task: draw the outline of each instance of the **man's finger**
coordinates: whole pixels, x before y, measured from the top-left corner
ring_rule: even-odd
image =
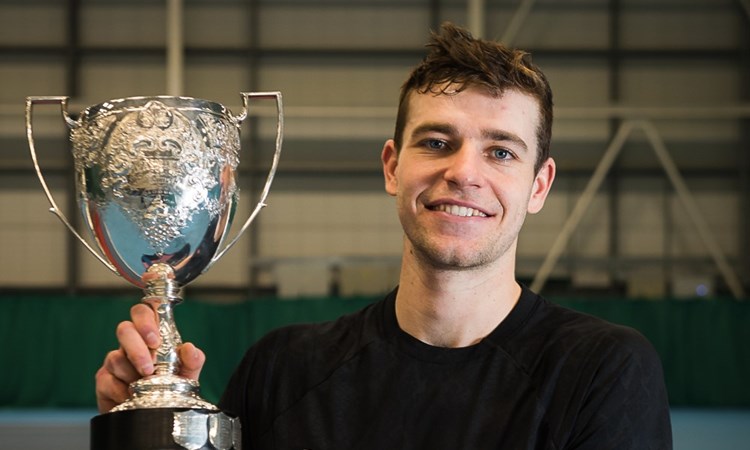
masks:
[[[129,394],[128,389],[128,385],[108,371],[103,366],[96,372],[96,387],[97,407],[100,413],[105,413],[117,405],[127,400]]]
[[[134,324],[126,321],[119,324],[116,331],[117,337],[122,349],[130,362],[140,375],[144,376],[149,375],[153,372],[154,368],[152,355],[150,350],[140,333],[137,330]]]
[[[109,352],[106,357],[102,368],[112,375],[112,376],[121,381],[126,385],[137,380],[142,377],[139,373],[127,358],[126,353],[121,349]]]
[[[154,349],[158,348],[160,342],[160,338],[158,330],[158,323],[156,314],[152,308],[145,304],[141,303],[133,306],[130,311],[133,324],[134,324],[136,329],[146,343],[149,348]]]
[[[191,343],[186,343],[179,347],[179,355],[181,363],[180,375],[187,378],[198,380],[200,373],[205,362],[205,354]]]

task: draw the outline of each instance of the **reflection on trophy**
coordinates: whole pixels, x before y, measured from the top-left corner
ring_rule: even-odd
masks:
[[[239,238],[264,206],[278,163],[283,133],[283,112],[280,92],[265,93],[242,93],[243,111],[237,117],[219,103],[184,97],[135,97],[113,100],[86,108],[75,121],[67,112],[67,97],[28,97],[26,103],[26,126],[31,156],[41,184],[55,214],[96,257],[112,271],[144,290],[143,302],[152,306],[158,316],[161,344],[155,354],[155,373],[130,385],[131,398],[108,413],[93,418],[91,424],[91,446],[97,450],[124,449],[240,449],[241,437],[239,420],[230,417],[199,396],[198,382],[177,376],[180,364],[176,348],[182,343],[173,318],[173,307],[181,302],[181,289],[214,264]],[[33,136],[33,107],[40,104],[60,104],[64,121],[69,127],[75,166],[76,191],[85,226],[92,233],[98,251],[88,244],[60,211],[50,192],[37,160]],[[220,249],[230,228],[238,198],[236,178],[240,147],[239,126],[248,114],[248,103],[251,98],[275,98],[278,115],[276,146],[271,166],[257,205],[235,236]]]

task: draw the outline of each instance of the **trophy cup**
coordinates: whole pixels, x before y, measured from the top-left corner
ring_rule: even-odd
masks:
[[[228,450],[241,448],[240,423],[199,396],[199,382],[177,376],[180,363],[177,352],[181,339],[173,318],[173,307],[181,302],[181,289],[214,264],[234,245],[263,207],[277,168],[283,135],[283,112],[281,94],[277,92],[242,93],[243,111],[237,117],[221,104],[195,98],[166,96],[122,98],[87,107],[75,120],[67,113],[67,97],[28,97],[26,101],[26,130],[33,164],[53,212],[90,252],[113,272],[145,291],[142,300],[156,311],[161,343],[154,356],[155,373],[130,384],[130,400],[91,420],[91,445],[94,450],[209,449]],[[84,218],[84,225],[92,234],[98,251],[87,243],[59,209],[50,192],[37,160],[33,136],[33,106],[59,103],[63,119],[70,130],[75,169],[77,199]],[[241,122],[246,118],[250,99],[275,99],[278,116],[275,153],[258,203],[236,235],[220,249],[230,228],[238,197],[236,177],[239,160]]]

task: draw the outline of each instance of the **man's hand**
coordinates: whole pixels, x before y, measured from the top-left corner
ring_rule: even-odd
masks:
[[[129,384],[144,376],[150,375],[154,372],[153,355],[160,343],[156,314],[147,304],[139,304],[131,307],[131,321],[123,321],[117,326],[116,334],[121,348],[108,353],[101,368],[96,372],[96,390],[97,404],[99,411],[103,413],[126,400],[129,396],[128,388]],[[205,360],[205,354],[191,343],[184,343],[178,350],[181,366],[180,371],[178,375],[197,380]]]

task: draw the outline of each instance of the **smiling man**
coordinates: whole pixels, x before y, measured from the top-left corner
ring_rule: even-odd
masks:
[[[396,197],[398,212],[405,234],[402,270],[396,308],[399,323],[404,330],[424,342],[445,347],[462,347],[478,342],[490,333],[510,311],[519,297],[522,288],[515,281],[515,252],[518,236],[527,212],[536,213],[541,209],[554,178],[555,166],[552,158],[545,158],[537,171],[537,130],[540,126],[539,102],[530,95],[509,87],[504,90],[452,82],[408,92],[403,100],[407,112],[400,145],[393,140],[386,142],[382,155],[387,192]],[[422,312],[434,312],[428,317],[422,317]]]
[[[386,191],[395,198],[405,237],[399,286],[382,301],[330,323],[293,326],[274,331],[250,348],[231,380],[219,406],[242,419],[244,449],[555,449],[670,449],[672,445],[668,405],[660,362],[652,346],[636,331],[556,306],[517,283],[515,276],[516,247],[525,216],[541,211],[555,176],[555,164],[549,153],[552,118],[552,95],[546,78],[525,54],[488,41],[474,39],[464,30],[448,24],[431,37],[428,56],[412,73],[402,89],[394,139],[387,141],[381,151]],[[141,304],[132,309],[132,322],[123,322],[117,330],[121,348],[109,354],[97,375],[97,395],[102,412],[125,399],[127,383],[152,371],[148,351],[159,343],[152,311]],[[189,343],[180,348],[184,376],[198,378],[204,355]]]

